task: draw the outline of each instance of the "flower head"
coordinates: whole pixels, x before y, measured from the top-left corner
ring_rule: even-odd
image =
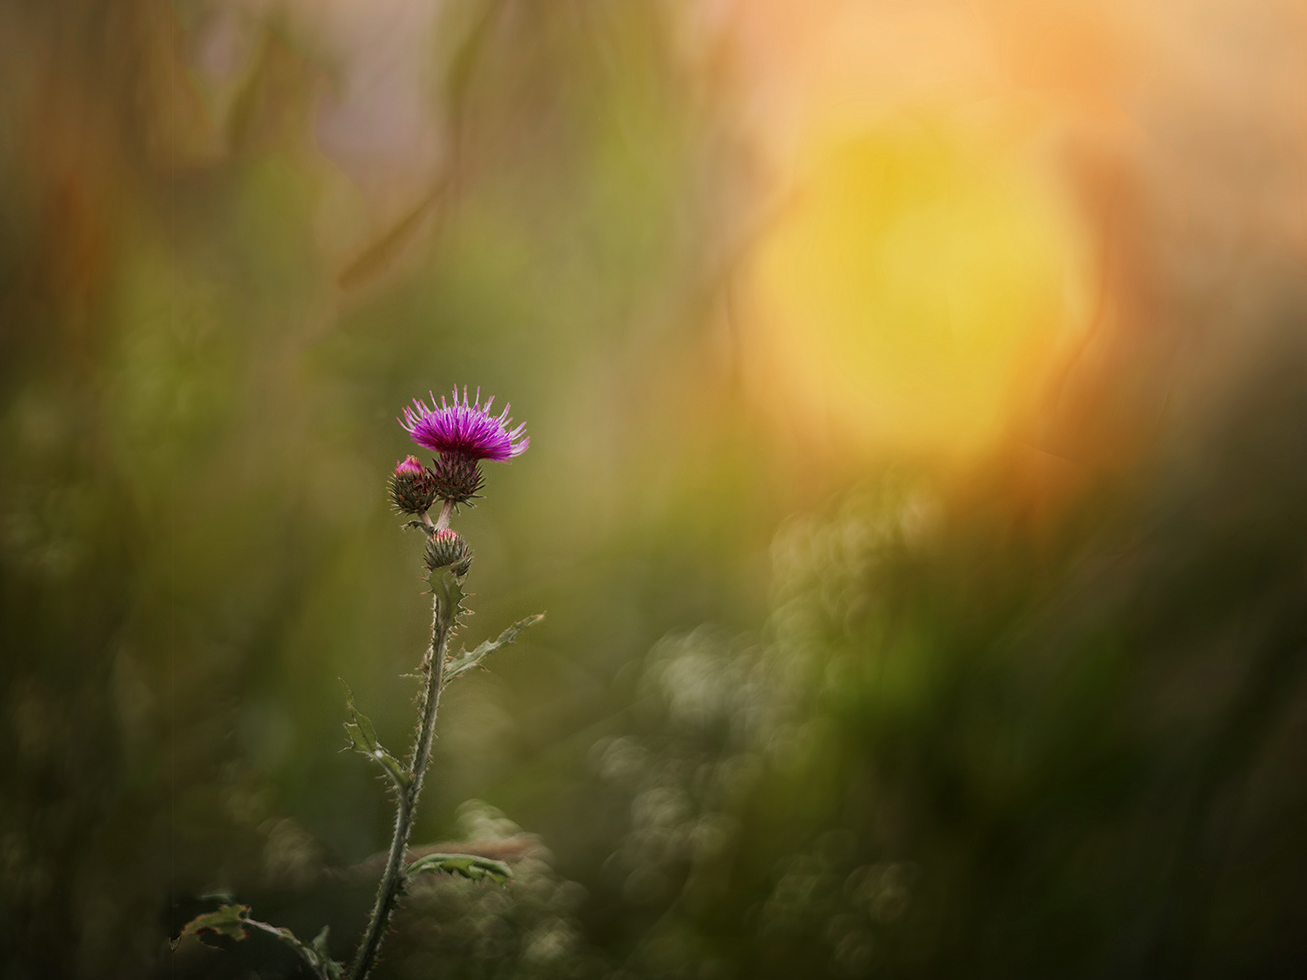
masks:
[[[435,459],[431,474],[436,493],[440,498],[456,505],[468,502],[477,497],[484,484],[478,461],[474,458],[458,452],[444,452]]]
[[[442,567],[450,567],[454,574],[460,576],[466,575],[471,563],[472,553],[463,538],[456,532],[448,528],[442,528],[434,533],[428,540],[424,555],[427,566],[433,572]]]
[[[439,453],[455,453],[472,459],[508,462],[526,450],[530,439],[523,435],[524,423],[510,430],[509,405],[498,417],[490,414],[493,397],[481,406],[479,389],[474,402],[469,402],[465,386],[461,399],[456,387],[453,392],[453,405],[446,404],[444,397],[437,407],[432,393],[432,409],[419,399],[414,399],[413,408],[404,408],[401,423],[416,443]]]
[[[430,508],[438,497],[440,485],[433,472],[427,469],[414,457],[410,455],[396,465],[390,484],[391,497],[395,506],[400,512],[410,514],[423,514]]]

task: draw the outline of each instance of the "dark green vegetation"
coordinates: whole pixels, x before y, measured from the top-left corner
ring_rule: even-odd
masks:
[[[1244,302],[1199,302],[1136,255],[1114,289],[1175,300],[1131,305],[1103,378],[1074,389],[1040,448],[1001,448],[966,482],[912,466],[780,452],[751,413],[715,312],[737,232],[730,127],[693,93],[671,54],[674,33],[655,4],[469,4],[448,68],[450,163],[434,190],[353,253],[322,244],[341,181],[309,138],[312,96],[329,72],[290,27],[269,31],[225,111],[179,68],[192,6],[74,1],[0,6],[0,737],[0,977],[294,976],[295,955],[258,935],[221,953],[168,939],[190,917],[233,900],[305,938],[329,924],[331,953],[343,960],[362,931],[392,813],[375,770],[345,748],[343,678],[387,745],[403,746],[428,625],[419,542],[387,508],[385,479],[410,446],[394,417],[410,397],[466,381],[511,402],[533,439],[528,454],[488,475],[494,506],[464,511],[458,524],[477,554],[469,648],[540,608],[550,617],[448,695],[415,841],[446,854],[454,841],[515,869],[511,886],[437,875],[411,897],[376,977],[1294,977],[1307,959],[1307,710],[1302,675],[1307,637],[1307,360],[1299,266],[1263,255],[1231,272]],[[1173,351],[1236,337],[1179,365]],[[1220,386],[1201,369],[1228,359]]]

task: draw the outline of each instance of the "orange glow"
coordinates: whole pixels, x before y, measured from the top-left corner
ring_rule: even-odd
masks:
[[[1014,409],[1031,394],[1050,355],[1085,324],[1086,272],[1075,230],[1051,189],[1040,183],[1008,118],[999,123],[937,112],[901,115],[875,125],[813,137],[801,151],[797,190],[756,250],[749,290],[755,309],[756,366],[768,404],[784,406],[804,429],[821,428],[835,442],[877,451],[965,454],[991,445]]]
[[[732,24],[736,91],[763,172],[763,212],[740,289],[746,362],[757,404],[808,444],[823,443],[834,450],[965,458],[994,445],[1015,411],[1032,403],[1053,358],[1089,326],[1095,277],[1088,240],[1058,179],[1065,139],[1086,116],[1104,114],[1099,84],[1121,66],[1100,50],[1116,43],[1111,31],[1094,32],[1097,55],[1075,61],[1071,79],[1030,88],[1022,52],[1033,46],[1004,27],[1006,8],[953,3],[913,5],[773,4],[750,8]],[[1058,62],[1056,50],[1044,49],[1042,57]]]
[[[804,443],[842,452],[972,458],[1038,414],[1071,413],[1057,444],[1125,446],[1136,432],[1107,421],[1118,409],[1095,398],[1143,399],[1155,417],[1169,383],[1164,351],[1182,346],[1160,338],[1183,319],[1165,298],[1184,295],[1187,309],[1211,309],[1212,297],[1196,298],[1254,241],[1307,254],[1303,182],[1305,61],[1297,55],[1307,28],[1301,2],[1218,0],[1195,7],[1177,0],[934,0],[928,3],[845,3],[838,0],[719,0],[709,5],[720,57],[710,61],[749,152],[758,211],[749,229],[748,259],[731,298],[756,406]],[[1214,356],[1212,377],[1229,370],[1230,357]]]

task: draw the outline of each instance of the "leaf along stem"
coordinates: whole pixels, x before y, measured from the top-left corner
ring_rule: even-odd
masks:
[[[412,754],[408,765],[409,785],[397,788],[398,802],[394,835],[368,928],[349,975],[349,980],[363,980],[368,975],[385,934],[390,917],[404,888],[404,859],[412,828],[414,813],[429,760],[443,677],[446,649],[459,611],[458,600],[461,593],[457,582],[449,583],[453,588],[442,588],[433,581],[433,607],[432,640],[421,668],[423,686],[418,699],[419,716]]]

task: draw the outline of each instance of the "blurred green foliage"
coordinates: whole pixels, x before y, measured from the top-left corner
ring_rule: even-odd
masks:
[[[3,657],[4,720],[13,748],[0,805],[6,873],[0,955],[13,975],[135,975],[165,953],[170,901],[213,891],[298,886],[318,863],[353,864],[385,845],[391,817],[383,786],[343,748],[343,677],[387,744],[402,745],[410,725],[411,669],[426,640],[420,545],[387,509],[385,478],[410,445],[394,418],[411,397],[466,383],[511,402],[535,441],[530,456],[488,475],[487,501],[459,518],[478,555],[470,645],[543,607],[550,624],[450,695],[417,840],[438,840],[468,797],[506,801],[519,819],[549,836],[577,789],[588,729],[613,713],[612,676],[671,626],[750,604],[735,568],[749,561],[730,540],[766,542],[763,517],[744,528],[721,519],[735,504],[705,491],[720,467],[700,462],[703,442],[736,440],[722,428],[680,436],[699,408],[683,364],[695,346],[682,313],[698,303],[692,243],[705,216],[686,203],[685,190],[712,168],[693,151],[659,11],[465,4],[460,14],[474,26],[458,59],[456,144],[421,233],[348,261],[321,246],[319,206],[340,182],[307,133],[307,98],[323,68],[289,26],[269,28],[233,112],[211,118],[185,60],[200,8],[136,2],[5,7],[2,263]],[[357,929],[347,923],[332,932],[345,951]]]
[[[461,3],[447,73],[450,154],[431,192],[346,259],[324,244],[322,207],[344,180],[308,136],[313,91],[331,71],[291,26],[272,23],[226,114],[208,111],[183,55],[200,6],[69,1],[4,5],[0,19],[0,718],[8,750],[0,774],[0,959],[5,977],[293,976],[294,957],[257,937],[223,953],[167,941],[190,915],[233,897],[306,938],[328,923],[334,954],[349,954],[371,898],[367,859],[387,844],[391,815],[384,785],[344,748],[342,677],[388,746],[403,744],[427,622],[418,542],[387,509],[384,479],[409,446],[394,417],[411,397],[465,382],[511,402],[533,445],[512,467],[490,468],[485,501],[457,518],[476,555],[468,646],[543,607],[550,618],[449,691],[416,842],[461,841],[516,870],[505,888],[436,875],[415,892],[378,974],[401,977],[1287,976],[1307,958],[1301,889],[1307,861],[1303,735],[1304,355],[1278,339],[1232,391],[1153,433],[1144,456],[1095,476],[1053,517],[1031,506],[1017,455],[1001,453],[965,493],[920,467],[782,470],[705,335],[718,251],[731,236],[723,142],[675,61],[670,19],[661,5]],[[1262,282],[1265,295],[1296,296],[1291,275]],[[1301,328],[1256,309],[1238,315]]]
[[[613,801],[631,804],[629,829],[603,869],[605,882],[631,905],[660,911],[629,934],[636,960],[649,975],[690,976],[704,963],[725,974],[751,976],[1290,976],[1303,960],[1302,908],[1296,897],[1304,868],[1304,717],[1303,470],[1295,450],[1306,400],[1300,379],[1305,355],[1296,342],[1276,367],[1258,372],[1223,426],[1126,478],[1105,479],[1082,507],[1050,524],[1017,507],[1006,477],[968,495],[962,508],[915,481],[892,476],[842,498],[824,514],[793,521],[777,536],[777,595],[761,643],[702,629],[663,642],[647,659],[641,681],[649,711],[632,733],[597,744],[590,761]]]

